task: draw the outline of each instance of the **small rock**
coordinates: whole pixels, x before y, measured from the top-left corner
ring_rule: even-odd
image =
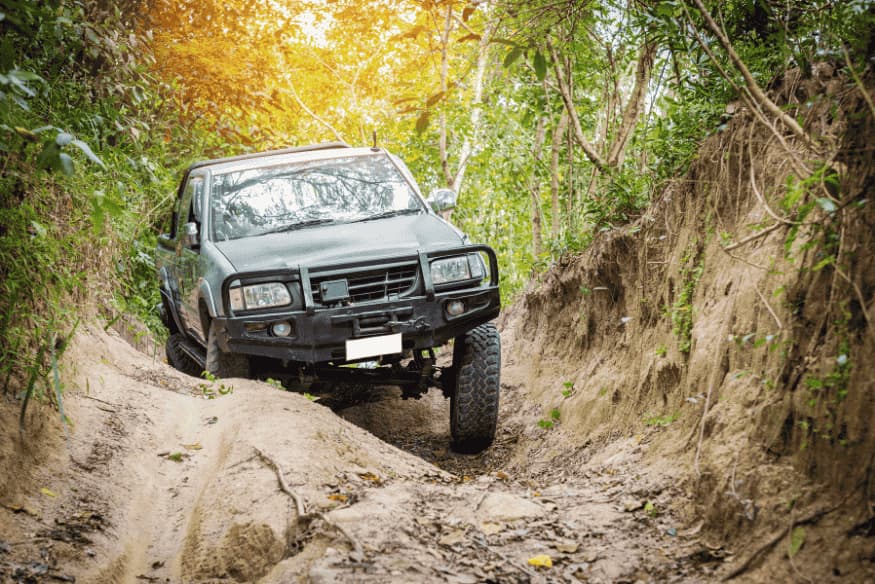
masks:
[[[564,553],[575,553],[579,548],[579,544],[576,542],[559,542],[552,544],[559,552]]]
[[[632,512],[640,509],[644,507],[643,501],[639,500],[628,499],[622,502],[624,511],[628,512]]]
[[[490,493],[482,502],[477,511],[478,518],[483,522],[510,522],[527,518],[540,517],[545,514],[545,509],[539,504],[509,493]]]

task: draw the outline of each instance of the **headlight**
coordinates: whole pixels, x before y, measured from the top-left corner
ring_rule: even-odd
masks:
[[[432,283],[439,284],[454,282],[464,280],[468,280],[472,278],[468,258],[467,256],[458,256],[436,260],[431,263]]]
[[[291,304],[292,300],[288,289],[284,284],[277,282],[266,283],[234,288],[229,291],[231,308],[234,310],[247,310],[283,306]]]
[[[486,274],[486,267],[482,258],[479,254],[474,253],[468,255],[468,259],[471,277],[474,279],[482,280]]]

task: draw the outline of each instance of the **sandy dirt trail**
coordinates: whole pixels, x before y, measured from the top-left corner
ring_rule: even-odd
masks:
[[[668,481],[643,474],[639,460],[647,444],[621,440],[595,457],[545,452],[540,460],[529,459],[539,435],[536,407],[526,402],[524,389],[515,385],[513,367],[505,372],[500,433],[493,448],[478,456],[460,456],[449,451],[448,404],[436,390],[419,401],[401,401],[393,388],[375,390],[336,411],[263,383],[237,379],[207,382],[185,376],[125,343],[115,332],[93,328],[82,333],[67,357],[77,382],[67,390],[66,411],[75,424],[68,436],[38,450],[21,448],[22,437],[12,431],[3,452],[4,471],[21,473],[0,496],[0,577],[7,582],[73,581],[82,582],[518,582],[583,581],[596,582],[701,581],[708,572],[695,531],[686,531],[665,511],[675,493]],[[28,456],[42,461],[28,473]]]

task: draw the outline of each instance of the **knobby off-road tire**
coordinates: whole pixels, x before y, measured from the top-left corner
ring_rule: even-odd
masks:
[[[206,360],[205,367],[206,371],[220,378],[240,377],[245,378],[249,377],[250,371],[250,365],[248,356],[240,354],[228,353],[222,351],[219,346],[218,341],[218,328],[216,323],[212,322],[209,328],[207,343]]]
[[[450,423],[453,449],[458,452],[467,453],[477,453],[491,445],[495,436],[498,413],[500,386],[500,337],[493,323],[486,323],[455,339],[453,366],[455,374],[455,390],[451,397],[451,416]]]
[[[201,372],[201,368],[199,364],[183,350],[181,346],[184,342],[184,336],[180,333],[173,333],[168,338],[165,347],[166,356],[169,364],[176,369],[188,375],[199,377]]]

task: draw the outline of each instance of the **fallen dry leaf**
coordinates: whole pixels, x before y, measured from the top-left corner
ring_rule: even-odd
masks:
[[[528,559],[528,564],[535,567],[550,568],[552,567],[552,560],[549,555],[544,554],[540,554],[535,556]]]
[[[57,497],[57,494],[47,488],[44,487],[40,489],[40,492],[44,495],[50,497]]]
[[[341,494],[330,494],[326,497],[331,500],[341,502],[347,502],[348,500],[348,496]]]
[[[198,442],[197,443],[189,444],[182,444],[183,447],[188,450],[200,450],[204,447]]]
[[[367,472],[363,473],[359,473],[358,475],[361,479],[376,483],[377,484],[382,484],[382,479],[378,476],[371,472]]]

